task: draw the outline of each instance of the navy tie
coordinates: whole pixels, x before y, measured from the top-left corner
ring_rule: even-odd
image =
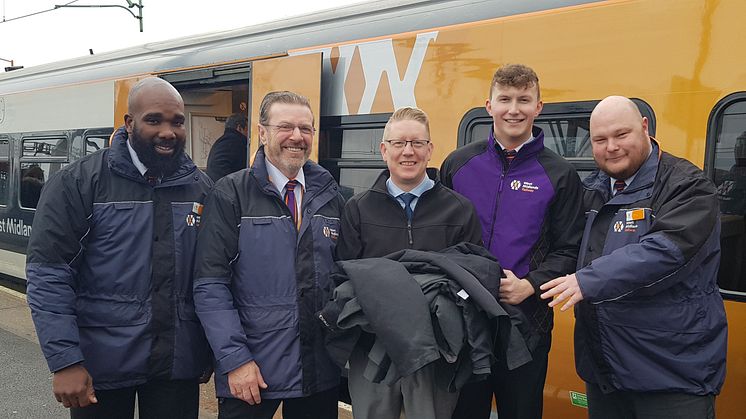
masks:
[[[416,197],[414,194],[408,193],[403,193],[398,196],[405,204],[404,209],[409,222],[411,222],[413,217],[413,210],[410,205],[411,203]]]
[[[614,195],[618,194],[624,190],[626,188],[626,184],[624,180],[616,180],[613,187],[614,189]]]

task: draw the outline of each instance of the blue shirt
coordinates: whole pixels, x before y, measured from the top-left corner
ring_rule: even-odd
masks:
[[[415,197],[410,204],[412,211],[414,211],[419,198],[424,192],[433,188],[435,182],[426,175],[422,182],[417,186],[408,192],[409,193],[415,195]],[[397,199],[402,208],[405,208],[405,202],[398,196],[406,192],[394,184],[390,177],[386,182],[387,189],[389,194]]]

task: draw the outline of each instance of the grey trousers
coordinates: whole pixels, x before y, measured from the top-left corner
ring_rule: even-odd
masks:
[[[349,362],[350,368],[348,382],[352,403],[353,415],[354,419],[397,419],[404,417],[411,419],[450,419],[457,402],[459,393],[448,392],[447,383],[439,382],[436,372],[438,365],[437,361],[427,365],[409,376],[403,378],[391,386],[380,383],[373,383],[362,376],[367,364],[367,353],[357,348],[352,352]]]

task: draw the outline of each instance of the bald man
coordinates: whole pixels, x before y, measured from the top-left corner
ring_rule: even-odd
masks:
[[[71,410],[71,418],[133,418],[136,395],[140,418],[198,418],[199,379],[207,371],[209,350],[201,327],[194,313],[192,294],[192,265],[197,233],[203,201],[211,185],[209,178],[199,170],[184,152],[186,132],[184,106],[181,96],[169,83],[157,78],[148,78],[135,85],[130,92],[125,125],[114,133],[110,147],[87,156],[63,168],[50,179],[41,195],[28,248],[27,269],[27,297],[43,352],[53,376],[53,391],[56,399]]]
[[[586,190],[584,200],[587,217],[576,273],[555,279],[541,286],[542,298],[554,298],[548,305],[561,305],[563,311],[575,305],[575,351],[577,372],[586,383],[590,419],[638,418],[714,418],[714,398],[721,389],[725,375],[727,327],[723,303],[716,281],[720,258],[718,203],[715,187],[702,171],[689,162],[662,151],[659,145],[648,133],[648,121],[628,98],[612,96],[601,101],[591,114],[590,127],[593,155],[599,169],[584,180]]]

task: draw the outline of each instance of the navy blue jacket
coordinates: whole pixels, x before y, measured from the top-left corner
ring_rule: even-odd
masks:
[[[95,389],[115,389],[144,383],[149,379],[195,379],[206,369],[209,359],[209,349],[194,310],[192,295],[192,276],[193,258],[202,203],[212,183],[184,154],[179,170],[154,187],[149,185],[133,164],[126,143],[126,131],[121,127],[115,134],[111,147],[85,157],[67,166],[54,175],[44,187],[35,217],[27,255],[27,296],[41,346],[51,372],[82,362],[92,376]]]
[[[204,327],[216,360],[216,388],[218,397],[232,397],[227,384],[227,373],[252,360],[256,361],[268,386],[261,394],[262,398],[277,399],[301,397],[332,388],[339,383],[339,371],[325,351],[321,326],[315,316],[329,298],[333,286],[329,277],[339,230],[339,219],[344,203],[337,184],[326,170],[309,160],[303,167],[306,185],[302,203],[302,221],[298,232],[288,209],[267,174],[264,150],[260,147],[252,167],[230,174],[218,181],[207,200],[202,228],[199,235],[194,290],[197,313]]]
[[[720,258],[720,237],[718,202],[714,186],[704,173],[686,160],[659,151],[659,147],[654,141],[653,151],[632,182],[623,192],[611,197],[609,176],[599,171],[586,178],[584,203],[587,211],[587,220],[579,256],[577,277],[584,299],[576,308],[575,351],[577,372],[586,381],[598,384],[603,391],[681,392],[698,395],[718,394],[725,378],[727,328],[723,302],[716,282]]]

